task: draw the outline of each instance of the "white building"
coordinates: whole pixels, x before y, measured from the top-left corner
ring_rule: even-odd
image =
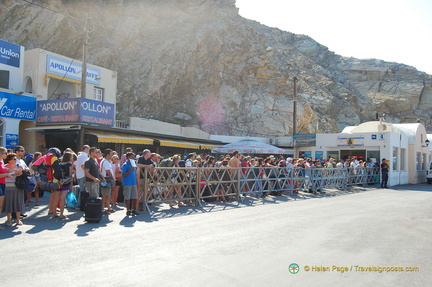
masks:
[[[308,145],[296,144],[295,150],[297,156],[306,156],[310,155],[315,158],[324,158],[345,159],[348,157],[356,157],[360,159],[366,160],[370,159],[375,162],[381,163],[381,159],[385,158],[390,167],[389,180],[389,186],[404,184],[413,184],[425,182],[425,169],[431,158],[430,152],[426,142],[427,136],[425,127],[421,123],[405,124],[395,124],[378,121],[371,121],[356,126],[346,127],[340,134],[315,134],[315,141]]]
[[[33,124],[36,118],[36,98],[28,95],[24,95],[23,77],[24,65],[24,47],[0,39],[0,145],[9,148],[13,148],[21,143],[19,138],[24,126]]]
[[[28,134],[26,144],[30,152],[37,151],[43,151],[49,146],[68,147],[80,147],[86,139],[86,127],[99,128],[97,127],[111,128],[115,126],[117,83],[117,72],[87,63],[86,73],[85,98],[81,91],[82,69],[82,62],[68,57],[37,48],[25,52],[24,69],[24,82],[25,92],[32,93],[38,96],[36,122],[28,125],[24,129]]]

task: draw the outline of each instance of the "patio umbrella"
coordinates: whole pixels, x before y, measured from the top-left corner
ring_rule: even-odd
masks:
[[[214,153],[231,153],[237,150],[241,153],[256,154],[286,154],[285,150],[272,145],[261,142],[249,137],[242,139],[239,141],[215,148],[211,150]]]

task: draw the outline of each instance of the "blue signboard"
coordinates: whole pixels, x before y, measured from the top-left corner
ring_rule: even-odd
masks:
[[[39,101],[37,105],[37,124],[56,123],[87,123],[96,125],[113,126],[114,122],[114,105],[107,103],[88,99],[76,98],[71,99],[64,99]]]
[[[304,151],[304,157],[309,158],[311,158],[312,153],[310,152],[312,151]]]
[[[83,80],[82,79],[82,65],[79,63],[75,63],[71,61],[49,55],[47,55],[47,64],[46,69],[48,73],[67,78],[79,81]],[[95,85],[100,85],[100,70],[95,68],[87,67],[86,72],[86,82],[91,83]]]
[[[21,46],[1,40],[0,41],[0,63],[19,68],[20,66],[21,50]]]
[[[25,120],[34,121],[36,118],[36,98],[28,96],[18,95],[13,94],[0,91],[0,116],[5,117]]]
[[[15,148],[19,143],[18,142],[18,138],[19,138],[18,134],[6,134],[6,148],[9,149]]]
[[[323,151],[316,151],[315,154],[315,160],[323,160]]]
[[[114,122],[114,105],[112,104],[102,102],[94,100],[85,99],[81,99],[81,122],[92,124],[100,125],[113,126]]]
[[[79,122],[80,108],[80,98],[75,98],[73,99],[64,99],[52,100],[38,101],[37,106],[37,123],[75,123]]]

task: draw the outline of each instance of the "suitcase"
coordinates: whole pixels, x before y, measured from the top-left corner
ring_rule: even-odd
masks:
[[[102,218],[102,199],[100,198],[94,198],[88,197],[85,202],[85,221],[93,223],[99,223]]]
[[[89,193],[85,191],[81,191],[83,192],[80,192],[79,199],[79,203],[80,209],[81,211],[85,211],[85,207],[87,198],[89,198]]]

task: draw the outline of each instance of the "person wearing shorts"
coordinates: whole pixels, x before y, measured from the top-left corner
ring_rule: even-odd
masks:
[[[135,160],[135,154],[129,151],[126,155],[126,162],[122,166],[122,177],[123,191],[126,209],[127,209],[126,215],[138,215],[138,212],[134,208],[137,204],[138,195],[137,186],[137,178],[136,180],[137,173],[136,166],[131,162]]]
[[[86,191],[89,193],[90,197],[96,198],[99,197],[99,188],[100,182],[99,178],[102,178],[102,175],[99,169],[96,159],[96,154],[97,148],[95,147],[91,147],[89,151],[89,153],[90,157],[85,161],[84,167],[84,171],[86,179]]]

